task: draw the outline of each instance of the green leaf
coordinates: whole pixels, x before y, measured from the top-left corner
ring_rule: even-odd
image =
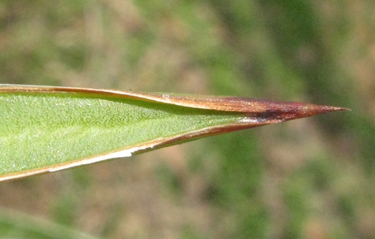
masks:
[[[40,218],[30,216],[16,211],[10,210],[0,209],[0,238],[17,238],[40,239],[63,239],[67,238],[74,239],[98,239],[98,238],[79,232],[65,226],[46,221]]]
[[[7,85],[1,85],[0,93],[0,180],[12,179],[45,172],[49,172],[114,158],[131,156],[132,154],[194,139],[204,136],[222,133],[309,116],[325,112],[345,109],[336,107],[320,106],[299,103],[267,101],[245,98],[178,95],[161,93],[139,93],[109,90],[102,90],[78,88]]]

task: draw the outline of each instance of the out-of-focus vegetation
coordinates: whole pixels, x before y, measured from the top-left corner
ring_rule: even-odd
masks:
[[[342,112],[205,139],[136,156],[131,159],[122,159],[71,170],[0,183],[0,207],[14,210],[42,218],[101,238],[341,238],[375,238],[375,146],[375,13],[375,2],[363,0],[337,1],[258,0],[156,1],[89,0],[61,1],[31,0],[27,1],[1,0],[0,5],[0,83],[39,84],[107,88],[141,91],[157,91],[233,95],[334,105],[352,108],[352,112]],[[14,236],[18,228],[8,210],[9,218],[2,216],[0,237]]]

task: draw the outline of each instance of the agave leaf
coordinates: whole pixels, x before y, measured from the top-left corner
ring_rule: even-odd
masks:
[[[313,105],[301,103],[268,101],[248,98],[183,95],[160,93],[139,93],[122,91],[59,87],[12,85],[0,85],[0,181],[9,179],[18,178],[40,173],[49,172],[110,159],[129,156],[133,154],[210,135],[228,132],[310,116],[331,111],[343,110],[345,108]]]

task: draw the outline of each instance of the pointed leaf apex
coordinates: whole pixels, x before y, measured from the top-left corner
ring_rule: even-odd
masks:
[[[337,111],[346,111],[351,109],[340,107],[331,106],[315,105],[307,104],[303,107],[303,111],[300,113],[305,114],[301,117],[306,117],[320,114]]]

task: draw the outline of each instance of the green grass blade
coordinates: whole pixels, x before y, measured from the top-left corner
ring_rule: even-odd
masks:
[[[0,209],[0,238],[11,238],[44,239],[64,239],[68,238],[75,239],[98,239],[98,238],[86,234],[72,229],[65,226],[53,223],[49,221],[44,220],[40,218],[34,217],[12,210]]]
[[[260,101],[251,99],[211,97],[183,96],[160,94],[148,94],[103,90],[72,88],[4,85],[0,90],[0,180],[22,177],[33,174],[54,171],[113,158],[130,156],[134,153],[150,149],[197,138],[202,136],[216,134],[298,118],[335,110],[342,110],[342,108],[319,106],[304,104]]]

